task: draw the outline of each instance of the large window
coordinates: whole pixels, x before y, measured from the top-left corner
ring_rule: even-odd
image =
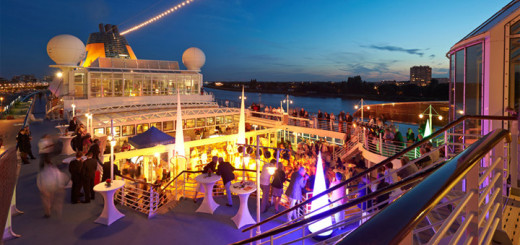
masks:
[[[90,86],[91,94],[90,92],[91,97],[101,97],[101,81],[100,79],[101,77],[99,73],[91,73]]]
[[[481,96],[482,74],[482,44],[477,44],[466,49],[466,70],[465,103],[465,111],[467,115],[479,115],[481,111]]]
[[[459,50],[455,55],[456,59],[455,64],[455,118],[461,117],[464,113],[464,50]]]
[[[74,76],[74,94],[75,98],[87,98],[87,86],[86,77],[84,73],[75,73]]]
[[[513,38],[510,42],[510,47],[511,45],[510,52],[510,83],[509,106],[514,108],[517,112],[520,105],[520,38]],[[520,32],[520,22],[516,23],[518,24],[513,25],[512,29],[516,26],[517,28],[516,32]],[[513,34],[513,29],[512,32]]]
[[[110,73],[105,73],[103,74],[102,75],[102,91],[103,97],[112,97],[113,95],[113,85],[112,74]]]
[[[200,79],[202,78],[200,74],[184,74],[180,73],[172,74],[146,74],[135,72],[112,72],[96,73],[90,73],[90,87],[91,97],[147,96],[168,95],[176,94],[178,88],[181,94],[198,94],[200,87]],[[75,78],[74,89],[78,97],[87,87],[86,82],[80,82],[82,81],[78,74]]]
[[[460,117],[464,115],[480,115],[482,106],[482,91],[483,47],[482,42],[474,45],[463,48],[451,55],[451,70],[450,74],[452,84],[450,94],[450,102],[454,108],[452,120]],[[473,130],[480,131],[480,122],[468,119],[464,125],[464,131]]]

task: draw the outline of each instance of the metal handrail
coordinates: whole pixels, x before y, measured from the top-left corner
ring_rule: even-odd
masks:
[[[172,179],[162,188],[157,192],[160,194],[168,187],[178,178],[185,173],[202,173],[202,170],[183,170],[176,176]],[[256,170],[246,169],[235,169],[235,171],[255,172],[256,172]]]
[[[184,170],[182,171],[176,176],[172,179],[162,188],[158,191],[159,194],[163,192],[168,187],[178,178],[185,173],[200,173],[203,171],[201,170],[196,171],[188,170]]]
[[[301,203],[272,216],[247,228],[242,231],[245,232],[253,229],[277,218],[310,203],[315,200],[323,196],[327,195],[333,191],[338,189],[342,187],[372,171],[384,166],[388,163],[403,156],[410,151],[426,143],[457,125],[467,119],[494,120],[517,120],[517,117],[501,116],[473,115],[465,115],[452,122],[451,122],[442,128],[434,132],[430,135],[415,143],[392,156],[355,175],[348,179],[333,187],[329,188],[325,191]]]
[[[496,129],[482,138],[445,164],[412,189],[371,219],[369,222],[363,224],[347,236],[340,240],[337,244],[358,244],[362,241],[368,244],[397,244],[414,228],[459,181],[463,179],[466,175],[478,162],[483,157],[497,145],[501,141],[505,139],[510,143],[511,137],[507,130],[500,129]],[[379,229],[386,223],[392,222],[392,226],[386,229]],[[375,231],[379,235],[374,238]]]
[[[322,219],[338,212],[349,208],[377,197],[391,192],[396,189],[412,184],[424,178],[434,172],[445,163],[443,162],[423,171],[417,172],[417,173],[406,178],[398,182],[391,184],[386,187],[361,197],[357,198],[346,203],[330,209],[329,210],[315,215],[306,219],[301,220],[276,229],[271,230],[263,233],[254,237],[249,238],[232,244],[234,245],[245,244],[265,238],[309,223]]]

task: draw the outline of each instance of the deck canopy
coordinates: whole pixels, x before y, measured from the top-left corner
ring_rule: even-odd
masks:
[[[133,137],[129,138],[129,143],[138,149],[152,147],[158,145],[172,144],[175,143],[175,138],[163,132],[155,127],[152,126],[146,131]]]

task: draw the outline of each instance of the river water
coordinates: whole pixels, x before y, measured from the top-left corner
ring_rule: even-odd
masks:
[[[289,99],[293,102],[289,106],[290,111],[294,108],[303,108],[310,113],[317,113],[319,109],[323,112],[333,113],[337,116],[342,110],[351,113],[355,112],[355,105],[360,103],[360,100],[356,100],[337,98],[316,97],[294,96],[289,96]],[[286,95],[282,94],[258,93],[245,92],[246,100],[246,105],[248,106],[253,103],[260,103],[269,106],[280,107],[280,102],[286,99]],[[205,91],[213,93],[216,100],[228,100],[238,102],[242,92],[221,90],[208,88],[204,88]],[[369,104],[390,103],[388,102],[369,100],[364,100],[364,104]],[[286,103],[282,103],[285,111],[287,108]]]

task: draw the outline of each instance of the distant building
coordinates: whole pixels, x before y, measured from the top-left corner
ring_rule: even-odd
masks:
[[[410,68],[410,82],[415,83],[416,83],[421,86],[424,86],[431,82],[431,76],[432,72],[431,67],[427,66],[414,66]]]
[[[11,80],[11,83],[31,83],[38,82],[38,79],[33,75],[15,75],[17,76],[13,76]]]

